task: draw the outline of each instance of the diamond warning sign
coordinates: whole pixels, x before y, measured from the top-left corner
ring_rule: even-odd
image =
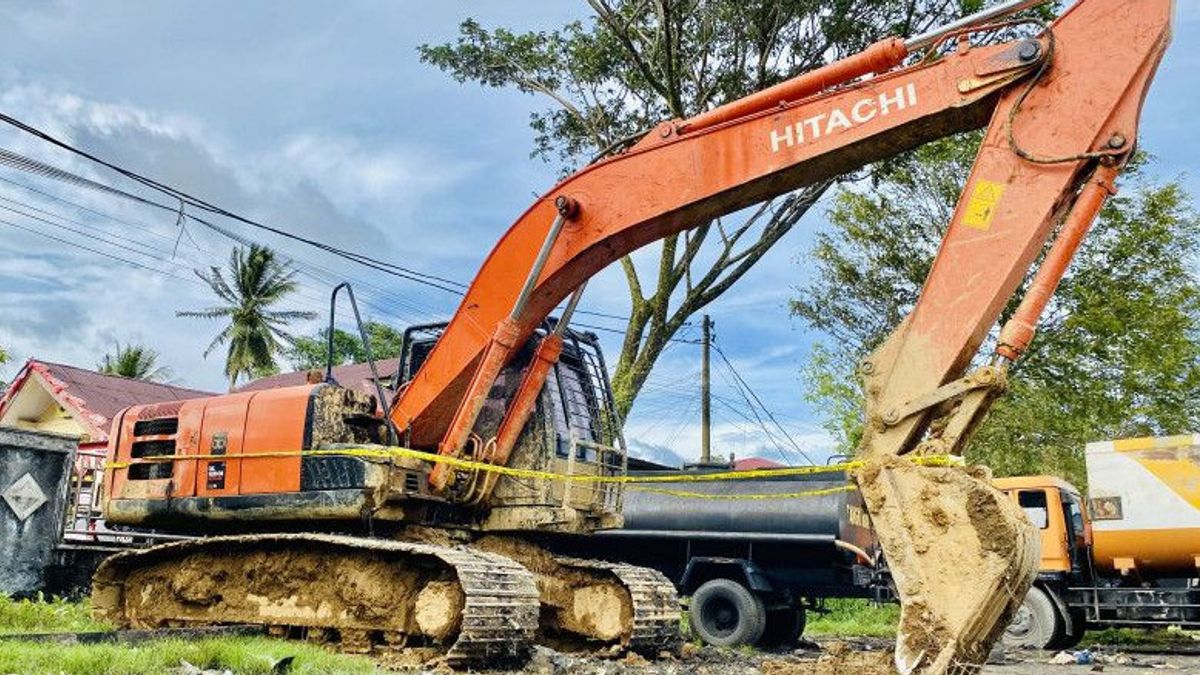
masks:
[[[23,521],[49,500],[37,482],[29,473],[25,473],[0,494],[21,522]]]

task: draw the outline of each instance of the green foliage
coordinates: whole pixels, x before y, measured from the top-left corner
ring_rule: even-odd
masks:
[[[8,351],[4,347],[0,347],[0,366],[8,362],[10,358]]]
[[[272,249],[252,244],[249,249],[237,248],[231,252],[228,268],[228,280],[225,272],[213,265],[208,271],[196,270],[196,274],[205,281],[223,304],[197,311],[178,311],[177,316],[227,320],[227,324],[210,343],[204,353],[205,358],[221,345],[228,344],[225,371],[232,389],[240,376],[255,377],[279,371],[274,357],[284,350],[283,344],[291,344],[294,340],[285,330],[289,322],[299,319],[310,319],[316,316],[314,312],[278,310],[272,309],[296,291],[295,271],[286,260],[278,258]]]
[[[894,637],[899,618],[899,606],[894,604],[880,604],[860,599],[828,599],[825,605],[827,612],[823,613],[809,612],[805,629],[805,636],[839,636]]]
[[[105,354],[97,365],[98,372],[123,377],[158,382],[169,380],[171,376],[171,370],[167,367],[157,365],[159,356],[158,352],[143,345],[131,344],[123,346],[117,341],[113,352]]]
[[[689,0],[655,3],[632,0],[588,0],[595,17],[546,31],[520,32],[503,27],[487,28],[470,19],[463,21],[456,41],[419,47],[420,57],[458,80],[540,96],[550,105],[531,114],[530,125],[534,132],[533,155],[558,165],[565,174],[609,149],[621,147],[661,121],[692,116],[853,53],[885,35],[910,35],[980,7],[983,0],[839,0],[834,4],[804,0]],[[665,347],[690,317],[725,292],[781,240],[829,185],[823,182],[720,220],[695,222],[687,235],[672,235],[655,244],[659,256],[639,268],[628,256],[621,261],[630,294],[630,316],[612,378],[616,407],[623,419]]]
[[[1194,253],[1200,240],[1200,220],[1178,182],[1149,183],[1141,173],[1145,158],[1140,158],[1125,173],[1123,193],[1109,201],[1051,303],[1029,352],[1013,367],[1010,388],[968,447],[968,458],[991,466],[1000,475],[1049,472],[1084,485],[1082,450],[1085,442],[1107,438],[1192,432],[1200,422],[1200,281],[1196,277]],[[857,444],[862,398],[852,375],[855,363],[883,340],[915,303],[972,162],[979,134],[935,142],[873,169],[865,186],[838,190],[829,213],[831,231],[819,234],[811,255],[816,270],[792,303],[793,314],[832,336],[837,347],[821,347],[809,368],[809,396],[825,413],[825,425],[847,450]],[[1019,292],[1002,313],[1001,322],[1013,311]],[[982,351],[989,353],[994,334]]]
[[[293,657],[291,668],[287,672],[295,674],[308,673],[373,673],[380,672],[368,658],[329,652],[316,645],[263,638],[166,639],[132,645],[106,644],[72,645],[48,645],[44,642],[0,641],[0,672],[34,675],[156,675],[179,670],[184,661],[198,668],[220,672],[227,669],[239,675],[271,675],[276,662],[286,657]]]
[[[1086,632],[1080,645],[1139,645],[1164,647],[1189,645],[1194,647],[1199,635],[1194,631],[1180,630],[1172,627],[1165,629],[1154,629],[1108,628]]]
[[[230,669],[240,675],[272,673],[273,665],[285,656],[294,656],[291,673],[374,673],[378,670],[365,658],[330,653],[314,645],[262,638],[229,637],[198,640],[169,639],[134,645],[104,644],[78,645],[52,645],[44,642],[0,641],[0,673],[89,675],[102,673],[112,675],[147,675],[175,671],[184,660],[196,667],[218,670]],[[85,632],[110,630],[110,626],[91,619],[88,601],[73,602],[60,599],[16,600],[0,595],[0,634],[51,632]]]
[[[295,338],[288,355],[295,369],[300,370],[320,369],[326,365],[328,328],[324,328],[314,335]],[[368,321],[364,325],[373,358],[377,360],[399,357],[402,347],[403,333],[383,323]],[[364,362],[368,359],[360,337],[355,333],[334,328],[334,365]]]
[[[110,627],[91,618],[88,601],[74,602],[57,598],[47,600],[43,598],[18,600],[0,594],[0,634],[39,632],[56,632],[61,631],[78,632],[106,630]],[[1,668],[0,672],[15,672]]]

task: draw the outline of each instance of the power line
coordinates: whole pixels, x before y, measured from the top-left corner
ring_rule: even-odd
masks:
[[[169,185],[155,180],[94,155],[33,126],[1,112],[0,121],[73,154],[105,167],[137,183],[178,200],[181,204],[180,213],[184,204],[317,248],[364,266],[447,292],[462,296],[468,285],[462,282],[398,265],[292,233],[231,211]],[[161,208],[175,209],[80,176],[8,150],[0,150],[0,162],[22,170],[73,183],[81,186],[130,198]],[[578,313],[626,321],[631,318],[581,308]],[[193,215],[189,218],[202,222]]]
[[[745,380],[739,374],[723,351],[714,341],[712,346],[733,376],[745,389],[784,437],[809,464],[816,464],[811,457],[807,454],[784,428]]]
[[[353,281],[361,287],[367,287],[385,296],[386,300],[368,295],[364,300],[365,304],[383,313],[412,322],[412,316],[419,316],[422,323],[432,313],[428,310],[360,279]],[[173,213],[178,211],[173,207],[95,182],[49,165],[43,165],[54,171],[34,172],[47,178],[70,176],[67,182],[79,187],[97,186],[101,192]],[[143,223],[133,223],[37,189],[17,181],[1,178],[4,182],[77,207],[125,225],[139,228],[160,237],[164,236]],[[185,214],[185,218],[201,225],[243,246],[248,246],[254,242],[225,228],[191,214]],[[301,273],[323,284],[334,283],[330,277],[340,282],[344,277],[318,264],[297,259],[298,266],[312,268],[326,274],[327,278],[322,280],[312,272],[301,270]],[[0,163],[22,169],[25,163],[15,166],[5,159],[15,153],[0,149]],[[385,309],[384,306],[408,306],[402,312],[409,314],[409,319]]]
[[[86,228],[87,224],[35,206],[22,201],[0,196],[0,200],[26,208],[49,217],[38,215],[0,204],[0,209],[23,217],[109,246],[125,253],[146,257],[157,262],[181,267],[191,271],[195,261],[184,262],[174,258],[170,252],[106,230],[91,231],[78,229],[62,222],[70,223]],[[197,281],[190,276],[180,276],[116,255],[112,255],[44,232],[35,228],[6,221],[10,226],[125,263],[162,272],[173,278]],[[326,298],[302,289],[297,289],[297,295],[308,302],[298,300],[298,304],[323,311],[327,305]],[[155,253],[171,257],[158,257]],[[144,250],[138,250],[130,246],[136,246]]]

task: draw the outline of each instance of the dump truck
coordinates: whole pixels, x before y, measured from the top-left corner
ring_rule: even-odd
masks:
[[[1036,533],[1018,507],[989,484],[985,473],[928,460],[959,454],[1006,385],[1010,365],[1026,351],[1048,302],[1135,148],[1141,106],[1170,37],[1172,0],[1080,0],[1050,24],[1011,17],[1037,0],[1010,0],[918,36],[886,38],[855,54],[685,119],[671,119],[619,142],[537,198],[488,252],[452,318],[413,373],[392,395],[370,396],[329,382],[128,409],[115,418],[105,478],[107,520],[134,526],[201,522],[238,533],[113,555],[95,573],[92,608],[118,626],[230,623],[263,625],[282,634],[319,633],[349,648],[419,648],[451,665],[469,667],[527,658],[535,641],[569,634],[592,645],[657,653],[678,637],[674,588],[656,569],[552,555],[534,541],[543,532],[583,538],[619,525],[627,460],[616,439],[620,420],[601,419],[576,439],[537,419],[537,409],[567,342],[565,331],[590,278],[647,244],[696,230],[692,245],[701,246],[715,219],[829,180],[939,138],[987,127],[976,161],[913,310],[862,364],[865,426],[855,478],[885,554],[902,609],[894,665],[903,675],[977,671],[1036,575]],[[978,352],[1027,277],[1030,281],[988,355]],[[573,415],[600,395],[586,390],[577,401],[560,389],[558,410]]]
[[[1107,627],[1149,628],[1175,626],[1200,629],[1200,435],[1135,438],[1089,443],[1084,450],[1089,490],[1086,496],[1065,480],[1043,476],[998,479],[996,483],[1024,510],[1041,534],[1040,563],[1036,581],[1006,631],[1004,639],[1009,644],[1046,648],[1064,648],[1078,643],[1085,630]]]

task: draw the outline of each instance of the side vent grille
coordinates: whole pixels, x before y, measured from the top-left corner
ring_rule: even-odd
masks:
[[[151,480],[172,478],[173,470],[173,461],[134,464],[128,468],[128,479],[133,480]],[[136,441],[132,444],[130,452],[131,459],[175,455],[175,440],[149,440],[147,441]],[[151,420],[155,422],[165,422],[170,420]]]
[[[179,423],[177,417],[142,420],[135,422],[133,433],[135,437],[158,435],[171,435],[177,433]]]
[[[152,440],[150,441],[136,441],[131,445],[131,458],[139,458],[175,455],[175,441],[171,440]]]

